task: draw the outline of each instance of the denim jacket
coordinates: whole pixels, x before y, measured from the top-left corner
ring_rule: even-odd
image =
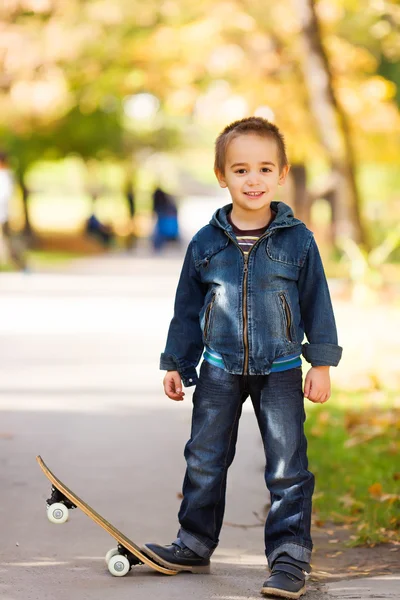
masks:
[[[169,329],[165,351],[161,354],[160,369],[178,371],[186,387],[196,384],[198,379],[196,369],[205,345],[222,355],[225,370],[232,374],[268,375],[275,359],[299,352],[314,366],[326,365],[337,366],[343,350],[338,344],[335,320],[328,287],[320,255],[312,232],[299,220],[295,218],[290,207],[284,203],[273,201],[270,207],[277,215],[246,257],[240,248],[227,216],[233,205],[227,205],[215,212],[209,224],[196,233],[188,246],[176,293],[174,313]],[[302,344],[305,334],[309,343]]]

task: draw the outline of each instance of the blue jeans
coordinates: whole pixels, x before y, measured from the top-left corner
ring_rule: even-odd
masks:
[[[285,553],[300,561],[310,562],[312,547],[310,530],[312,498],[314,487],[314,475],[308,470],[307,443],[303,428],[305,417],[301,367],[280,372],[254,376],[233,375],[203,360],[198,381],[194,394],[191,437],[185,448],[187,467],[183,485],[183,499],[178,516],[180,525],[178,539],[199,555],[209,558],[217,546],[224,516],[227,472],[233,460],[243,402],[250,396],[261,433],[266,457],[265,481],[271,496],[271,506],[265,525],[265,550],[270,568],[278,556]]]

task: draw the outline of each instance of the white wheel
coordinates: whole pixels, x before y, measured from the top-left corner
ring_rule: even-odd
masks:
[[[110,573],[114,576],[120,577],[124,576],[129,572],[130,568],[130,564],[127,558],[122,555],[116,554],[109,559],[108,565],[108,569]]]
[[[108,564],[111,558],[119,553],[118,548],[114,548],[112,549],[111,549],[107,552],[105,557],[105,561],[108,567]]]
[[[47,508],[47,514],[49,521],[56,524],[60,524],[65,523],[68,519],[69,515],[69,511],[67,507],[62,503],[54,503]]]

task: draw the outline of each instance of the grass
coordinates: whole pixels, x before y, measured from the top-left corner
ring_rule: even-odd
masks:
[[[25,255],[25,258],[27,263],[27,267],[34,270],[40,268],[64,266],[74,260],[87,257],[86,253],[81,252],[49,250],[28,250]],[[21,270],[14,264],[10,262],[9,263],[0,265],[0,272],[7,273],[17,272]]]
[[[316,476],[316,484],[313,506],[315,522],[322,527],[325,521],[352,524],[354,531],[349,545],[372,544],[400,540],[400,474],[399,455],[400,403],[394,392],[371,391],[346,393],[335,391],[328,403],[322,406],[309,403],[307,407],[306,431],[308,439],[309,468]]]
[[[65,264],[72,260],[80,258],[86,257],[86,254],[79,252],[59,251],[37,250],[29,250],[27,253],[28,264],[38,265],[42,265],[44,266],[49,265],[53,266],[54,265]]]

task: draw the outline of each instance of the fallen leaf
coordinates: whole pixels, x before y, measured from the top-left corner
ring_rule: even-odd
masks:
[[[326,521],[317,520],[314,522],[315,526],[322,528],[323,526],[324,528],[325,522]]]
[[[383,490],[382,485],[379,483],[375,483],[369,487],[368,490],[368,491],[372,497],[379,498],[382,496]]]
[[[342,514],[332,511],[330,514],[335,517],[346,523],[352,524],[358,520],[358,517],[347,515]]]
[[[325,495],[324,492],[320,491],[321,492],[315,492],[313,495],[313,500],[315,501],[317,499],[321,498]]]
[[[349,494],[345,494],[345,495],[339,498],[340,503],[344,505],[346,507],[350,507],[353,505],[354,501],[354,500]]]
[[[400,500],[400,495],[394,494],[384,494],[379,498],[381,502],[389,501],[391,503],[395,502],[396,500]]]
[[[318,422],[322,424],[326,424],[330,422],[331,416],[329,411],[321,411],[318,416]]]
[[[224,526],[227,526],[237,528],[245,529],[254,528],[258,528],[264,526],[261,524],[242,524],[224,521]]]
[[[325,433],[324,429],[321,428],[317,426],[314,426],[310,431],[311,435],[316,438],[318,438],[322,437]]]
[[[352,512],[358,512],[363,510],[365,506],[362,502],[357,500],[354,498],[348,493],[343,496],[339,498],[340,503],[346,508],[348,508],[352,510]]]

